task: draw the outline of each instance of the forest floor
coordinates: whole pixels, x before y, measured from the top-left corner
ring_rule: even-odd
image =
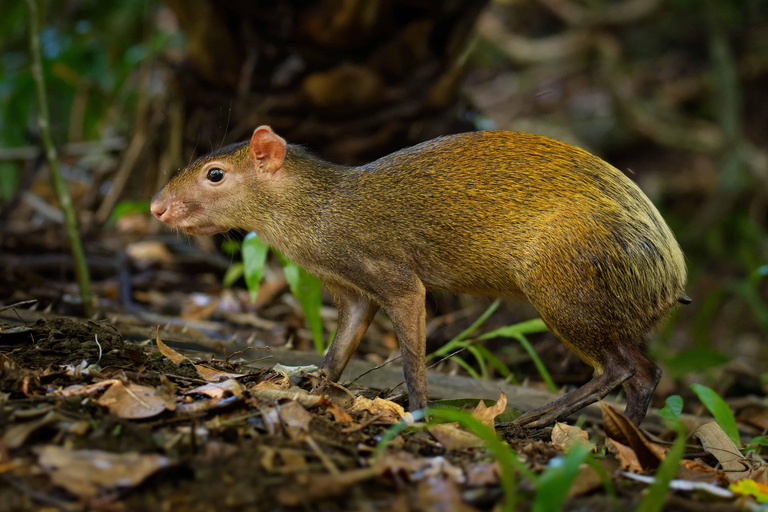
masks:
[[[152,313],[144,307],[101,313],[102,320],[85,320],[55,312],[6,301],[0,312],[0,491],[0,510],[178,510],[201,511],[250,510],[310,510],[314,511],[417,510],[635,510],[643,503],[675,437],[654,410],[639,431],[611,406],[593,406],[574,421],[542,429],[521,429],[508,423],[518,414],[510,405],[523,409],[545,404],[548,394],[535,385],[519,386],[492,380],[474,388],[474,378],[430,372],[430,391],[438,395],[473,399],[443,402],[444,407],[463,408],[504,443],[500,448],[476,436],[482,431],[453,423],[426,426],[403,409],[408,397],[397,386],[402,372],[396,363],[372,370],[371,375],[390,373],[389,382],[342,377],[342,384],[333,384],[313,375],[307,364],[321,360],[315,353],[259,348],[252,335],[243,343],[244,333],[261,332],[259,338],[302,338],[302,329],[290,315],[267,320],[260,316],[261,327],[235,329],[239,343],[229,343],[211,308],[197,301],[180,313]],[[672,467],[673,491],[662,490],[659,506],[667,510],[763,510],[758,502],[768,500],[768,471],[759,456],[746,457],[727,446],[727,436],[709,418],[683,414],[686,429],[709,428],[688,439],[683,460]],[[740,416],[740,428],[759,433],[761,422],[768,424],[767,408],[756,406]],[[201,286],[182,271],[167,280],[165,297]],[[133,279],[134,296],[156,305],[164,298],[135,288],[159,278],[159,273]],[[266,305],[286,289],[285,284],[265,285],[259,300]],[[730,488],[736,473],[756,483],[757,488]],[[392,343],[385,325],[377,335],[381,344]],[[5,276],[25,274],[8,266]],[[186,318],[187,322],[165,323],[170,318]],[[99,293],[109,297],[105,280]],[[717,451],[730,453],[726,462]]]

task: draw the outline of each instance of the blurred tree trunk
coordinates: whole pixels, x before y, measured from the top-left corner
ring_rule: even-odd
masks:
[[[185,111],[183,155],[190,155],[199,138],[201,153],[226,138],[227,142],[246,139],[259,124],[268,124],[289,141],[307,144],[312,150],[335,162],[351,164],[364,162],[404,146],[443,134],[471,129],[458,97],[463,72],[464,52],[476,18],[486,2],[473,0],[385,0],[260,1],[244,0],[165,0],[165,4],[174,12],[187,39],[185,60],[172,66],[177,85],[177,93]]]

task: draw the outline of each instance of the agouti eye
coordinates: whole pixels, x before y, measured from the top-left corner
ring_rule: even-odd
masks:
[[[208,171],[207,175],[207,179],[211,182],[216,183],[221,181],[224,177],[224,171],[219,168],[213,168]]]

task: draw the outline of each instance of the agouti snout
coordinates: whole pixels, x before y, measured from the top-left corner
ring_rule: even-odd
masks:
[[[655,207],[632,181],[604,161],[576,147],[531,134],[500,131],[466,133],[438,138],[397,152],[363,166],[345,167],[328,163],[285,141],[264,125],[255,130],[250,141],[232,145],[201,158],[175,176],[152,200],[152,212],[162,221],[192,234],[210,234],[236,228],[259,233],[259,237],[320,278],[332,293],[340,310],[337,333],[321,367],[330,379],[338,379],[379,307],[387,312],[399,340],[411,409],[425,407],[428,397],[425,364],[425,289],[444,289],[452,292],[528,298],[552,332],[596,371],[592,380],[567,396],[518,418],[517,423],[543,426],[565,417],[623,385],[627,396],[626,415],[635,423],[642,421],[661,372],[643,353],[644,340],[671,308],[684,298],[686,271],[679,245]]]

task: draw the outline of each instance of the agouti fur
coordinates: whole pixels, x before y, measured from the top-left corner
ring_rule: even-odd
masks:
[[[234,228],[256,232],[260,238],[321,279],[334,296],[340,312],[337,333],[320,369],[329,378],[337,381],[379,307],[388,313],[400,344],[411,410],[426,406],[428,397],[425,364],[425,289],[440,289],[458,293],[528,298],[552,332],[595,371],[592,381],[556,401],[522,416],[516,422],[540,427],[565,417],[600,398],[622,383],[627,395],[626,415],[636,424],[642,421],[661,372],[643,353],[644,340],[676,303],[690,301],[684,294],[686,271],[682,252],[666,223],[643,192],[617,169],[582,149],[541,136],[509,131],[474,132],[437,138],[358,167],[337,166],[319,159],[297,145],[289,145],[265,125],[256,129],[250,141],[234,144],[202,157],[175,175],[153,199],[151,209],[159,220],[192,234],[210,234]]]

